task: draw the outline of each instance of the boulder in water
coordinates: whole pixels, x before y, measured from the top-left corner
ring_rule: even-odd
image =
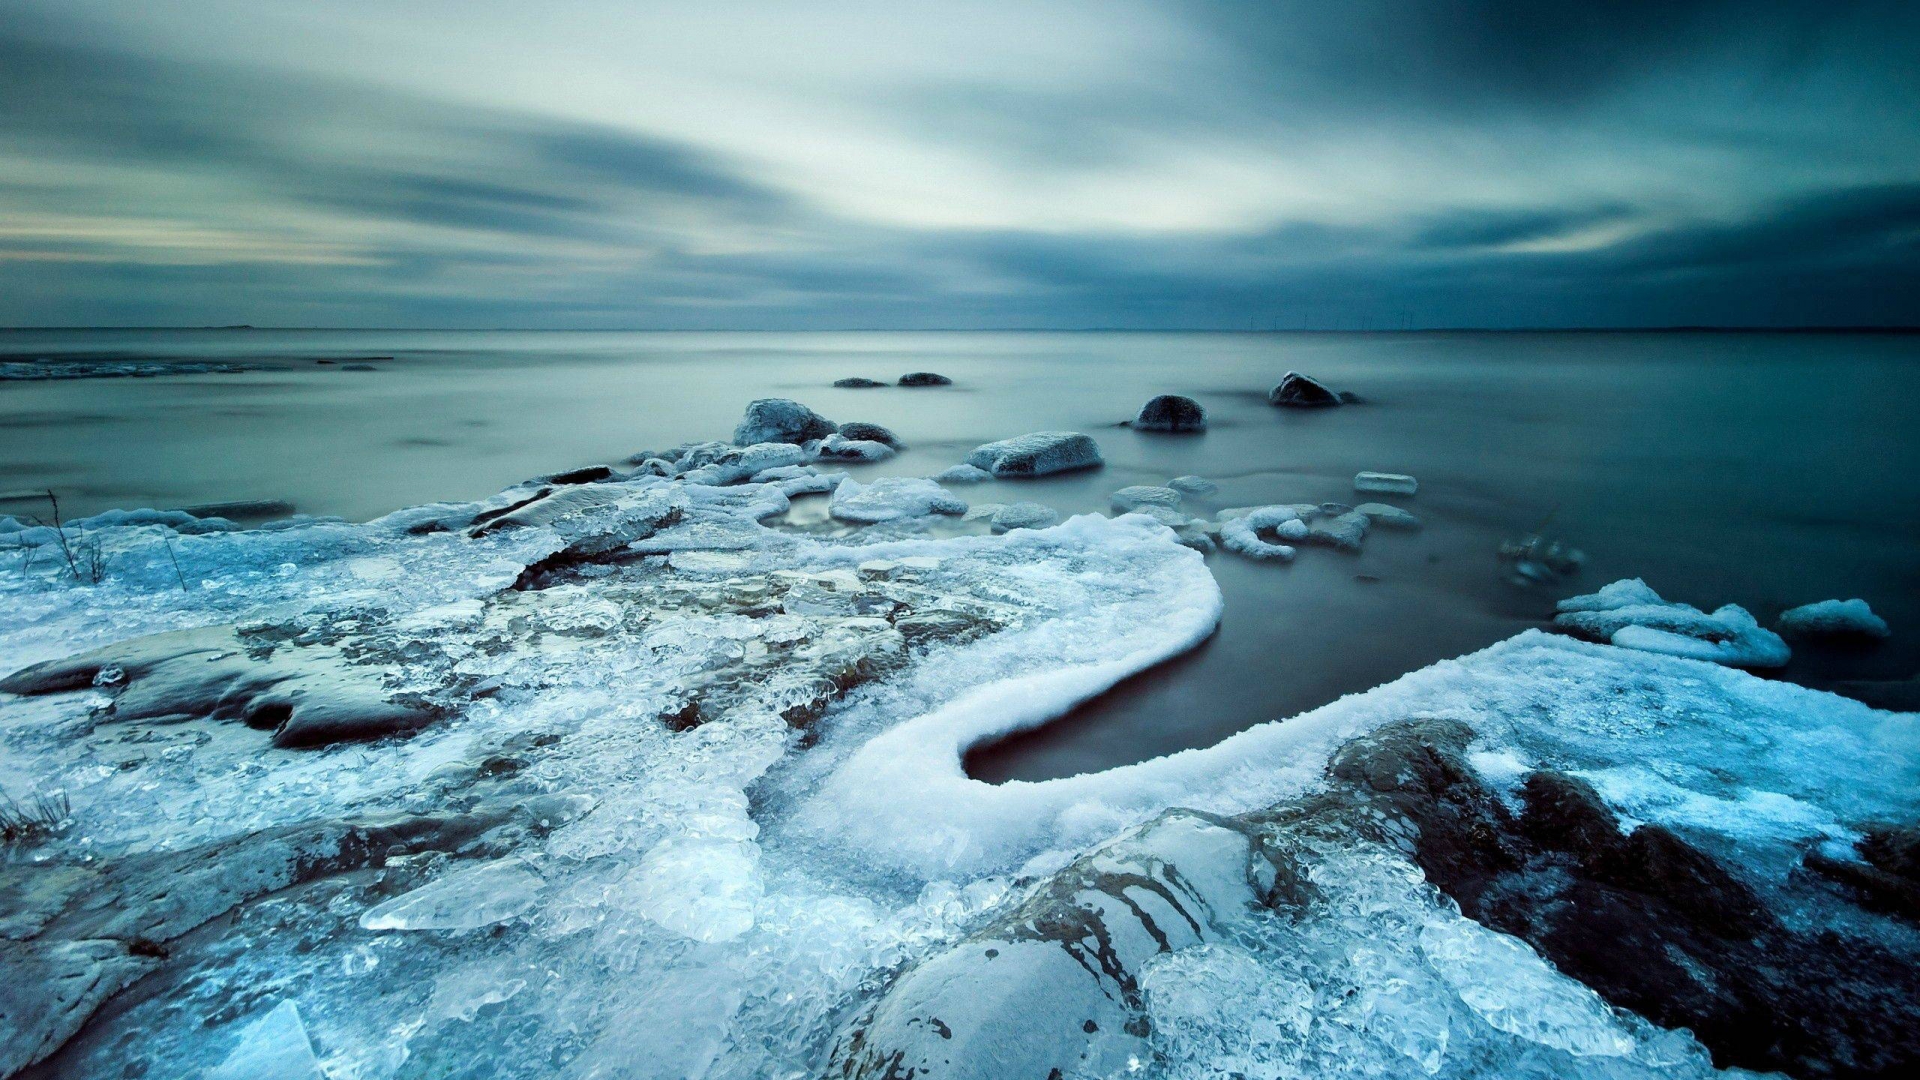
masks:
[[[1801,638],[1823,637],[1844,640],[1884,639],[1890,636],[1890,629],[1884,619],[1874,613],[1864,599],[1828,600],[1799,606],[1783,612],[1776,623],[1777,629],[1784,635]]]
[[[902,376],[897,384],[904,387],[927,387],[952,385],[953,380],[946,376],[930,372],[913,372]]]
[[[848,377],[836,380],[832,385],[837,388],[876,388],[888,385],[882,381],[864,377]]]
[[[1116,490],[1110,497],[1110,507],[1118,513],[1127,513],[1148,507],[1177,508],[1181,501],[1181,493],[1170,487],[1135,485]]]
[[[966,463],[1002,478],[1027,478],[1101,466],[1103,462],[1097,444],[1089,436],[1076,432],[1037,432],[979,446],[967,456]]]
[[[1175,395],[1159,395],[1148,401],[1130,424],[1137,430],[1182,433],[1205,432],[1207,425],[1206,412],[1202,406],[1191,398]]]
[[[1339,406],[1344,403],[1343,396],[1317,380],[1297,372],[1289,371],[1271,390],[1268,395],[1269,404],[1278,407],[1311,408]]]
[[[801,443],[822,438],[837,431],[837,425],[796,401],[774,398],[756,400],[750,403],[742,420],[735,430],[733,439],[734,445],[745,446],[762,443]]]
[[[1002,534],[1015,529],[1044,529],[1059,523],[1060,517],[1057,511],[1045,505],[1032,502],[1019,502],[1000,507],[991,514],[989,523],[991,531],[996,534]]]
[[[878,442],[898,450],[902,446],[896,435],[888,429],[880,425],[860,422],[849,422],[839,426],[838,434],[848,439]]]

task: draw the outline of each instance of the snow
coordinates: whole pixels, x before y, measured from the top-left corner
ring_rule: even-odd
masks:
[[[1846,600],[1826,600],[1799,606],[1783,611],[1775,625],[1782,634],[1795,637],[1850,636],[1869,638],[1887,638],[1892,633],[1885,620],[1873,612],[1867,602],[1858,598]]]
[[[967,504],[949,494],[935,482],[923,478],[885,477],[864,485],[851,479],[843,480],[834,490],[829,509],[833,517],[854,523],[874,523],[933,514],[960,515],[966,512]]]
[[[1266,541],[1258,535],[1260,530],[1272,530],[1284,539],[1299,541],[1307,537],[1308,529],[1297,508],[1285,504],[1251,508],[1246,513],[1224,518],[1220,531],[1220,545],[1230,551],[1259,560],[1291,560],[1296,552],[1292,546]]]
[[[1504,778],[1547,767],[1585,778],[1627,814],[1700,835],[1760,889],[1810,904],[1799,862],[1806,845],[1845,842],[1851,824],[1920,814],[1920,731],[1911,718],[1694,659],[1534,632],[1199,749],[1093,775],[992,786],[965,776],[967,749],[1041,724],[1209,638],[1224,600],[1202,557],[1147,515],[1082,515],[1041,531],[829,543],[760,524],[816,473],[786,452],[710,444],[652,458],[694,479],[650,475],[550,491],[517,487],[480,503],[416,508],[362,525],[304,520],[276,529],[181,533],[160,519],[101,528],[116,575],[82,587],[47,565],[0,579],[0,654],[22,667],[161,633],[201,630],[274,642],[273,659],[233,658],[241,673],[323,652],[352,676],[447,710],[409,737],[285,750],[246,725],[191,716],[162,724],[98,713],[148,676],[137,669],[47,696],[0,696],[0,782],[10,794],[63,790],[73,799],[73,827],[32,854],[81,873],[214,852],[212,869],[169,874],[165,918],[199,928],[161,940],[194,987],[126,997],[55,1062],[59,1075],[412,1077],[819,1076],[858,1017],[919,1002],[957,1002],[984,1076],[998,1063],[1058,1052],[1119,1071],[1135,1060],[1172,1076],[1263,1075],[1710,1076],[1701,1047],[1605,1007],[1522,944],[1469,923],[1396,851],[1337,847],[1304,853],[1320,901],[1285,920],[1244,901],[1268,895],[1241,835],[1210,821],[1312,795],[1341,745],[1406,716],[1450,718],[1478,733],[1473,761]],[[1151,1024],[1129,1033],[1098,978],[1055,945],[1009,934],[1074,864],[1097,876],[1136,867],[1155,888],[1074,893],[1114,936]],[[1662,633],[1693,653],[1751,657],[1765,630],[1667,602],[1642,582],[1621,582],[1563,605],[1561,619],[1605,641]],[[907,515],[962,505],[929,480],[839,482],[833,503]],[[1301,506],[1223,513],[1221,542],[1275,528],[1306,532]],[[968,983],[995,932],[1010,976],[982,990]],[[8,925],[59,927],[57,889]],[[516,591],[527,568],[560,559],[570,572]],[[1179,941],[1162,953],[1124,898]],[[336,829],[332,848],[292,838],[291,829]],[[730,487],[699,483],[754,466]]]
[[[1102,460],[1097,444],[1089,436],[1074,432],[1037,432],[979,446],[967,455],[966,463],[998,477],[1034,477],[1101,466]]]
[[[825,460],[870,462],[881,461],[893,456],[896,452],[893,447],[882,441],[850,438],[835,433],[820,441],[817,448],[818,457]]]

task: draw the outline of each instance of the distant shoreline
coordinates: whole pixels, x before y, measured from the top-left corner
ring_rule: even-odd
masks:
[[[1336,328],[1235,329],[1178,327],[1158,328],[1114,327],[993,327],[989,328],[935,327],[745,328],[669,328],[441,327],[282,326],[34,326],[0,327],[0,333],[67,332],[237,332],[468,333],[561,333],[812,334],[868,333],[1105,333],[1262,335],[1319,334],[1388,335],[1444,334],[1835,334],[1920,334],[1920,324],[1910,325],[1762,326],[1725,326],[1701,325],[1593,327],[1435,327],[1388,329]]]

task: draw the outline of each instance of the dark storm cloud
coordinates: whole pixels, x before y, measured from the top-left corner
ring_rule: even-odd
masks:
[[[897,73],[841,93],[881,149],[848,170],[869,169],[906,190],[880,212],[718,144],[518,109],[255,62],[194,60],[100,25],[24,17],[0,35],[0,323],[268,323],[305,325],[1337,327],[1920,322],[1920,121],[1903,105],[1920,86],[1920,4],[1707,0],[1589,4],[1367,0],[1344,4],[1196,0],[1176,6],[1179,44],[1151,68],[1092,64],[1084,79],[1009,80],[1002,68]],[[1004,186],[981,217],[1045,189],[1064,224],[1009,210],[1013,225],[977,225],[945,211],[985,182]],[[945,188],[917,189],[915,166],[888,160],[894,145],[905,155],[929,144],[967,165]]]

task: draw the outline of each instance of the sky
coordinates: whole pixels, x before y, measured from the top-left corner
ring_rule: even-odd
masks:
[[[1036,0],[924,3],[584,0],[0,0],[0,326],[151,325],[765,329],[919,328],[1390,329],[1413,327],[1920,324],[1920,4],[1907,0],[1345,0]]]

